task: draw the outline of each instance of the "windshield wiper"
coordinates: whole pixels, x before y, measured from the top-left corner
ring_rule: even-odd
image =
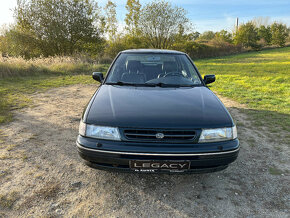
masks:
[[[111,85],[128,86],[144,86],[157,87],[155,86],[162,87],[172,87],[176,88],[181,87],[191,87],[195,85],[190,85],[184,84],[186,85],[174,84],[169,84],[160,82],[158,83],[146,83],[142,84],[138,83],[130,83],[120,81],[116,82],[108,82],[104,84]]]
[[[104,84],[110,85],[114,85],[127,86],[136,86],[141,84],[130,83],[119,81],[117,82],[108,82]]]
[[[119,81],[117,82],[108,82],[104,84],[110,85],[114,85],[127,86],[146,86],[155,87],[155,84],[138,83],[130,83]]]
[[[154,86],[165,87],[177,87],[175,88],[182,87],[191,87],[194,85],[180,84],[169,84],[160,82],[158,83],[146,83],[146,85]]]
[[[182,84],[184,85],[180,85],[180,87],[193,87],[197,85],[194,84]]]
[[[179,87],[179,85],[172,84],[168,84],[160,82],[158,83],[146,83],[146,85],[151,86],[168,87]]]

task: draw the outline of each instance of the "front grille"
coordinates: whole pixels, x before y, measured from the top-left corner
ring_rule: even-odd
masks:
[[[177,142],[175,141],[183,141],[181,142],[188,141],[192,141],[195,139],[196,135],[196,131],[192,130],[154,130],[148,129],[126,129],[124,131],[123,130],[125,138],[131,140],[154,141],[158,141],[162,142],[162,141],[166,142],[171,141]]]

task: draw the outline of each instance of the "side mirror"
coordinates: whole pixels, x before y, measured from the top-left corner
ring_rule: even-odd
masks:
[[[215,80],[215,75],[206,75],[205,74],[204,79],[205,84],[209,84],[214,82]]]
[[[100,72],[93,72],[92,76],[94,80],[98,81],[98,82],[102,83],[104,79],[103,74]]]

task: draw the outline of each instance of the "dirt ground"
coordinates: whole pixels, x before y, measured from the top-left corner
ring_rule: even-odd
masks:
[[[75,142],[78,131],[79,120],[84,107],[95,90],[97,86],[89,85],[75,85],[67,87],[53,89],[46,92],[33,95],[34,103],[33,107],[15,111],[16,120],[8,124],[0,126],[0,217],[57,217],[61,216],[70,217],[216,217],[289,217],[290,211],[290,174],[289,145],[279,143],[275,140],[267,129],[259,128],[251,125],[251,117],[239,109],[245,107],[228,99],[222,98],[238,125],[238,131],[241,147],[239,158],[224,171],[209,174],[193,175],[165,175],[114,173],[92,169],[84,165],[77,153]]]

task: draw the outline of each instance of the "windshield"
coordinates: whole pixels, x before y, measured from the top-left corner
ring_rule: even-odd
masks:
[[[168,85],[187,86],[199,85],[201,82],[199,77],[193,65],[187,57],[186,55],[180,54],[130,54],[122,53],[115,62],[110,71],[108,77],[106,81],[107,84],[130,85],[155,85],[164,86]]]

